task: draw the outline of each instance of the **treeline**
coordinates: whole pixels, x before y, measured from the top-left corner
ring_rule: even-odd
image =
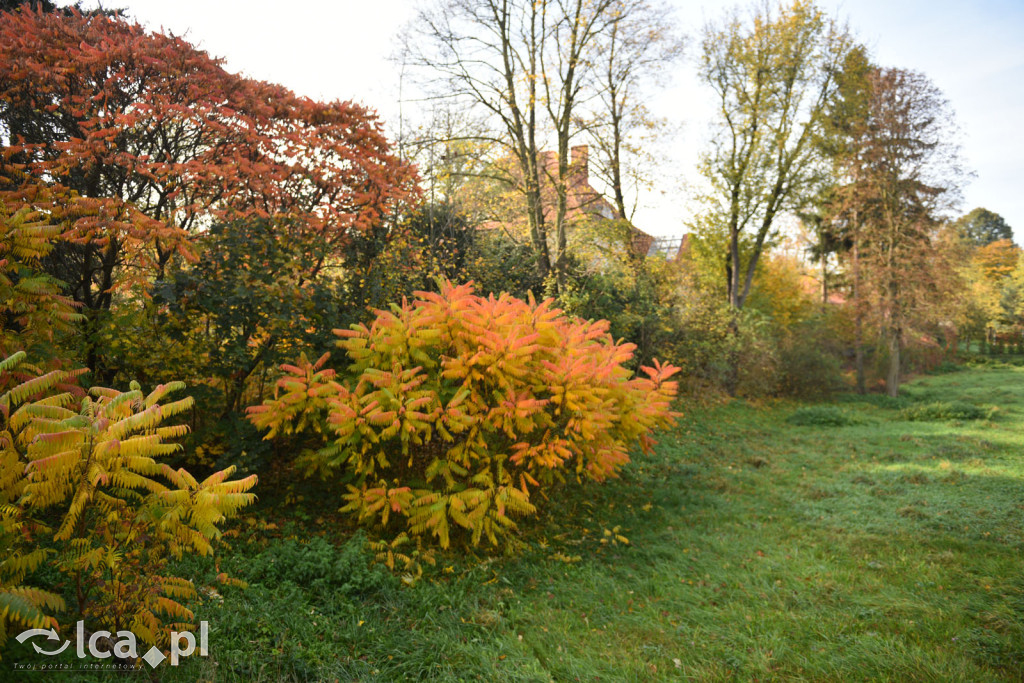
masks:
[[[667,6],[645,0],[520,2],[439,0],[414,23],[405,62],[436,105],[420,129],[402,143],[413,152],[431,197],[472,225],[486,225],[489,242],[531,246],[539,282],[572,314],[610,320],[613,334],[637,344],[640,358],[665,357],[682,367],[693,390],[765,395],[826,393],[842,386],[897,393],[902,375],[931,368],[985,335],[1009,334],[1006,314],[998,314],[972,263],[994,250],[987,235],[1012,238],[1001,218],[982,209],[955,221],[965,173],[960,156],[952,108],[925,74],[876,63],[849,27],[806,0],[737,8],[705,26],[696,41],[682,40]],[[711,140],[698,161],[701,182],[690,198],[695,214],[682,250],[668,252],[669,264],[638,254],[633,199],[669,166],[656,157],[676,121],[656,118],[645,105],[668,74],[682,69],[683,46],[697,53],[699,76],[716,105]],[[575,211],[581,163],[586,170],[588,147],[590,175],[605,189],[618,222],[601,218],[599,210]],[[997,228],[972,228],[980,216]]]

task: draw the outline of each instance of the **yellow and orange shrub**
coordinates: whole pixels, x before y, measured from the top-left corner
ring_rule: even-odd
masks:
[[[653,443],[649,432],[672,424],[676,383],[669,380],[678,368],[656,363],[637,378],[623,365],[632,358],[633,344],[615,344],[604,321],[588,322],[566,316],[548,302],[523,301],[507,295],[485,298],[475,295],[472,286],[443,283],[440,293],[417,292],[418,300],[378,312],[373,323],[336,331],[349,364],[339,372],[326,366],[328,354],[312,363],[304,358],[295,365],[285,365],[274,398],[249,409],[251,422],[268,431],[267,438],[304,432],[322,432],[327,444],[312,457],[315,467],[346,471],[357,478],[345,494],[342,510],[356,515],[360,521],[378,524],[393,535],[433,536],[445,548],[455,535],[474,546],[484,538],[494,545],[516,526],[513,517],[535,514],[534,493],[573,480],[602,480],[617,475],[634,443],[647,450]]]

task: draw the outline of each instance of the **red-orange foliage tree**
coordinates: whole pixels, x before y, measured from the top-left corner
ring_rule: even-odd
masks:
[[[316,276],[323,264],[347,245],[352,234],[380,224],[416,191],[414,171],[392,155],[374,113],[349,102],[318,103],[298,96],[280,86],[249,80],[223,70],[221,63],[178,37],[147,33],[143,28],[118,17],[44,14],[25,10],[0,15],[0,141],[8,201],[34,202],[30,193],[18,193],[24,179],[30,189],[39,178],[68,188],[79,198],[72,204],[42,206],[67,223],[66,242],[52,260],[57,275],[70,284],[73,296],[91,310],[109,309],[116,290],[162,276],[175,255],[188,254],[193,236],[215,220],[273,217],[294,240],[319,251],[304,279]]]

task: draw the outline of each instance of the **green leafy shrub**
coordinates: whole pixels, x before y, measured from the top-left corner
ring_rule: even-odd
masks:
[[[901,418],[910,421],[938,421],[991,419],[999,408],[993,407],[982,407],[962,401],[942,402],[940,401],[911,406],[901,411]]]
[[[342,509],[362,522],[379,525],[394,543],[374,548],[385,557],[408,538],[434,537],[446,548],[454,535],[475,546],[484,538],[494,545],[516,527],[513,517],[536,513],[532,492],[544,492],[565,482],[612,478],[629,459],[629,448],[635,443],[646,450],[654,443],[648,432],[673,423],[672,403],[677,385],[668,379],[678,370],[669,365],[642,368],[647,377],[636,377],[624,366],[632,357],[633,345],[615,345],[603,320],[594,324],[565,316],[548,301],[538,304],[507,296],[480,298],[469,284],[457,287],[444,283],[439,293],[420,292],[421,300],[380,312],[370,326],[358,325],[338,333],[350,363],[339,371],[325,366],[329,356],[281,367],[288,374],[278,382],[275,397],[249,410],[253,423],[268,430],[267,438],[309,433],[328,444],[306,458],[314,469],[343,472],[356,479],[348,488]]]
[[[763,314],[755,310],[741,312],[737,325],[739,329],[735,335],[730,334],[726,342],[725,370],[726,378],[724,385],[727,389],[735,382],[731,392],[737,395],[754,397],[775,395],[779,394],[780,360],[778,336],[776,326]]]
[[[614,221],[585,222],[574,226],[572,252],[567,275],[558,293],[558,305],[569,314],[582,318],[607,320],[612,337],[636,345],[632,369],[650,363],[656,357],[676,363],[676,344],[681,337],[679,269],[662,258],[636,258],[636,229],[627,221]]]
[[[703,393],[707,385],[725,390],[733,395],[752,397],[777,394],[779,387],[779,358],[777,334],[771,321],[761,312],[754,310],[735,311],[719,298],[698,290],[687,292],[692,295],[679,303],[680,318],[679,331],[672,346],[673,360],[681,365],[690,383],[696,385],[697,393]]]
[[[787,423],[800,426],[849,426],[862,424],[863,420],[847,413],[836,406],[828,405],[813,405],[799,408],[786,419]]]
[[[906,385],[900,388],[900,397],[905,398],[909,401],[907,408],[914,404],[920,404],[937,402],[941,402],[946,393],[921,384],[920,384]]]
[[[834,350],[831,332],[822,320],[811,319],[796,327],[779,345],[779,392],[785,395],[809,398],[829,396],[842,388],[843,384],[839,354]]]
[[[961,371],[965,368],[960,364],[949,361],[944,361],[930,370],[930,374],[947,374]]]
[[[367,596],[381,592],[394,584],[394,577],[377,566],[371,564],[371,557],[365,550],[366,538],[364,533],[358,532],[337,548],[321,536],[312,536],[307,543],[296,540],[284,540],[273,544],[257,556],[248,561],[245,567],[240,568],[239,576],[251,583],[261,583],[268,586],[275,586],[288,582],[317,591],[328,591],[349,596]]]

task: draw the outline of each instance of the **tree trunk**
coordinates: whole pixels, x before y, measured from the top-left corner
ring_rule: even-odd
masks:
[[[739,350],[739,331],[738,310],[732,309],[732,319],[728,329],[728,333],[730,348],[727,355],[726,372],[723,383],[725,390],[730,397],[735,397],[738,391],[739,377],[739,370],[742,359]]]
[[[740,265],[739,242],[739,231],[735,228],[731,228],[730,233],[730,241],[729,256],[727,261],[728,289],[729,302],[734,311],[738,311],[742,306],[742,301],[740,298]]]
[[[547,277],[550,272],[552,264],[547,239],[547,231],[545,226],[542,199],[539,184],[534,178],[527,178],[527,192],[528,216],[531,234],[531,240],[535,253],[537,270],[542,279]],[[535,165],[532,170],[536,171]]]
[[[823,249],[821,257],[822,294],[822,308],[824,309],[828,303],[828,284],[827,261],[827,255]]]
[[[889,367],[886,385],[888,395],[894,398],[898,395],[900,378],[900,366],[901,362],[900,355],[902,343],[902,334],[899,327],[894,327],[890,332],[889,346],[890,358]]]
[[[852,248],[853,268],[852,294],[854,309],[854,342],[856,385],[856,391],[860,394],[866,393],[863,345],[863,309],[860,298],[860,273],[859,250],[859,240],[855,237]]]

